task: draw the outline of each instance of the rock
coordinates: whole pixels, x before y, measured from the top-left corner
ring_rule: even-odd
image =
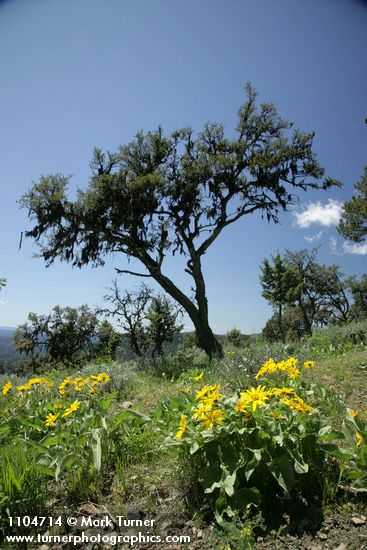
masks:
[[[203,532],[201,529],[197,532],[196,536],[198,539],[202,539],[203,537]]]
[[[82,505],[76,510],[80,513],[89,516],[98,516],[98,515],[100,512],[93,503],[86,503]]]
[[[347,548],[345,544],[343,543],[341,543],[341,544],[337,546],[334,550],[347,550]]]
[[[364,516],[362,517],[353,517],[352,516],[351,521],[354,526],[358,526],[358,527],[366,524],[366,520]]]
[[[327,540],[328,536],[326,533],[319,533],[318,536],[319,539],[323,540]]]
[[[122,402],[120,406],[121,406],[121,408],[126,410],[127,409],[131,408],[132,406],[132,402],[130,401],[125,401],[123,402]]]

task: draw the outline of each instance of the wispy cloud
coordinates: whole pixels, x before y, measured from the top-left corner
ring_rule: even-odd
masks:
[[[331,237],[329,241],[331,252],[336,255],[348,254],[361,255],[367,255],[367,242],[359,244],[350,242],[345,240],[339,247],[335,237]]]
[[[348,254],[365,255],[367,254],[367,242],[365,243],[360,244],[347,242],[344,242],[342,246],[344,252]]]
[[[9,303],[9,301],[0,300],[0,305],[5,306],[7,306]]]
[[[309,243],[313,243],[319,240],[321,240],[320,239],[324,232],[322,231],[321,231],[314,235],[308,235],[304,236],[304,240],[305,240]]]
[[[327,203],[323,204],[320,202],[310,203],[300,212],[294,212],[295,221],[295,225],[301,228],[307,228],[314,224],[328,227],[329,226],[333,226],[338,224],[341,214],[343,203],[333,199],[329,199]]]

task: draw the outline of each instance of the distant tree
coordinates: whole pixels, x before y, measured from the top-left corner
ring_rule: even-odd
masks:
[[[152,289],[146,285],[141,285],[139,289],[121,292],[115,279],[108,295],[104,297],[111,306],[100,311],[114,317],[117,323],[128,335],[132,349],[136,355],[141,356],[149,352],[154,356],[163,354],[163,345],[167,342],[171,342],[176,334],[180,332],[183,326],[178,323],[178,319],[181,314],[181,309],[166,297],[162,295],[155,295]]]
[[[146,316],[148,323],[146,330],[147,341],[148,345],[151,349],[152,356],[158,355],[162,355],[164,343],[172,342],[175,336],[181,332],[183,325],[178,322],[178,320],[181,315],[181,309],[172,303],[167,297],[160,295],[152,297]]]
[[[226,343],[227,343],[235,347],[241,347],[242,343],[242,335],[240,330],[236,328],[233,328],[227,332],[225,339]]]
[[[344,237],[358,243],[363,242],[367,235],[367,165],[364,169],[364,173],[359,181],[355,186],[357,194],[353,196],[351,200],[344,203],[342,211],[342,216],[337,229]]]
[[[364,274],[359,282],[355,276],[350,277],[347,282],[351,292],[353,298],[353,302],[350,313],[351,318],[356,320],[361,319],[367,318],[367,274]]]
[[[15,346],[18,351],[25,354],[34,360],[41,359],[46,359],[52,362],[67,365],[74,365],[98,355],[101,343],[99,336],[100,323],[96,314],[85,305],[78,308],[56,306],[49,315],[38,315],[30,312],[27,322],[19,326],[13,336]],[[106,339],[105,335],[106,325],[103,325],[105,347]]]
[[[299,287],[301,280],[298,271],[291,266],[287,266],[284,259],[282,259],[279,252],[274,256],[272,256],[273,266],[268,259],[264,259],[261,266],[261,273],[260,280],[263,290],[262,295],[273,307],[277,311],[278,327],[278,331],[284,343],[286,336],[282,319],[283,309],[286,304],[294,301],[295,297],[299,292]]]
[[[115,358],[117,349],[121,342],[121,334],[117,333],[112,326],[107,320],[103,320],[105,321],[100,322],[98,330],[98,345],[96,349],[96,353],[98,357],[109,359]]]
[[[88,264],[103,265],[106,255],[118,253],[139,260],[146,272],[139,273],[124,269],[118,272],[152,277],[188,314],[194,325],[199,343],[209,356],[222,355],[222,347],[211,331],[205,282],[202,267],[202,257],[226,227],[247,215],[258,211],[270,221],[278,222],[278,214],[298,199],[292,192],[310,189],[327,189],[336,182],[329,179],[321,181],[324,171],[317,162],[312,146],[314,134],[291,130],[292,125],[279,117],[273,104],[256,105],[256,91],[248,84],[246,102],[239,110],[235,138],[225,138],[222,124],[206,124],[203,131],[195,137],[191,129],[181,129],[166,137],[160,127],[156,132],[138,133],[135,140],[113,153],[95,149],[91,167],[93,172],[88,189],[78,191],[77,199],[72,203],[65,194],[69,178],[59,175],[44,176],[21,198],[20,205],[27,208],[34,227],[24,233],[41,245],[41,253],[48,266],[57,258],[80,267]],[[186,294],[164,269],[166,255],[182,254],[186,260],[185,270],[193,284],[193,298]]]
[[[318,264],[317,259],[318,248],[310,249],[306,249],[298,251],[287,251],[285,257],[286,265],[296,272],[300,282],[293,294],[293,305],[297,304],[301,311],[303,316],[303,322],[306,334],[311,335],[313,325],[326,325],[333,321],[336,322],[344,322],[348,320],[349,304],[349,300],[347,294],[347,286],[342,273],[337,265],[326,265]]]
[[[0,278],[0,291],[6,284],[6,279],[2,278]]]
[[[306,333],[304,322],[304,317],[299,307],[295,306],[286,305],[283,312],[282,321],[282,333],[280,330],[278,314],[274,313],[272,317],[267,321],[263,329],[262,334],[265,339],[269,341],[284,341],[283,339],[292,341],[301,339]]]
[[[284,341],[289,338],[298,337],[304,334],[311,335],[313,326],[324,326],[334,323],[346,323],[350,317],[350,285],[337,265],[324,265],[317,262],[318,248],[295,251],[287,251],[283,259],[278,253],[273,259],[273,266],[268,260],[264,260],[262,267],[261,281],[263,288],[263,295],[273,306],[277,313],[269,320],[264,330],[270,339],[279,339]],[[278,319],[278,329],[275,328],[275,319]],[[286,310],[287,318],[283,320],[283,314]]]
[[[130,291],[121,292],[119,288],[116,280],[114,280],[112,286],[108,289],[109,293],[104,296],[105,301],[110,305],[100,310],[100,311],[115,318],[117,324],[129,337],[131,347],[135,354],[140,357],[144,354],[146,343],[144,324],[145,315],[151,296],[151,290],[148,286],[144,285],[137,289]]]

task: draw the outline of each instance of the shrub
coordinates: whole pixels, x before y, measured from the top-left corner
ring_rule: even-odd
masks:
[[[206,385],[200,389],[183,392],[179,397],[171,399],[168,409],[176,414],[176,431],[166,439],[166,445],[184,447],[189,451],[198,482],[202,488],[204,497],[212,508],[219,525],[231,518],[245,516],[252,510],[262,511],[266,517],[276,509],[282,511],[284,502],[300,496],[307,498],[316,492],[322,493],[325,481],[329,453],[339,452],[338,447],[326,441],[340,438],[341,434],[332,431],[331,427],[326,425],[317,408],[317,385],[303,383],[301,379],[302,370],[314,368],[314,361],[305,361],[301,367],[296,358],[290,356],[289,360],[276,362],[272,358],[265,362],[254,378],[261,382],[240,392],[226,392],[218,384]]]

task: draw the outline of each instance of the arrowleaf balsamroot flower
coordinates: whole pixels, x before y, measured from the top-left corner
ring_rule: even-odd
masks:
[[[212,429],[216,423],[217,424],[223,425],[224,423],[224,416],[222,411],[218,409],[208,411],[203,417],[202,415],[201,419],[205,428],[206,428]]]
[[[357,440],[356,447],[358,447],[362,444],[363,440],[363,439],[362,435],[358,432],[356,432],[355,435]]]
[[[181,441],[185,432],[186,432],[187,428],[187,416],[183,414],[181,414],[180,421],[180,426],[175,436],[175,438],[177,441]]]
[[[6,396],[10,391],[12,387],[12,385],[10,381],[9,381],[3,386],[2,391],[2,395]]]
[[[57,419],[59,415],[60,414],[56,414],[50,413],[46,416],[44,423],[46,426],[51,427],[55,426],[56,424]]]
[[[80,402],[76,400],[66,409],[62,415],[62,417],[65,417],[69,415],[75,411],[80,407]]]
[[[309,360],[304,362],[303,367],[306,369],[310,369],[315,367],[315,361]]]
[[[270,398],[271,393],[265,389],[265,386],[260,385],[255,388],[253,387],[240,394],[240,398],[237,403],[235,408],[237,412],[244,412],[248,406],[252,406],[252,411],[256,411],[257,406],[265,406],[267,405],[266,401]]]

